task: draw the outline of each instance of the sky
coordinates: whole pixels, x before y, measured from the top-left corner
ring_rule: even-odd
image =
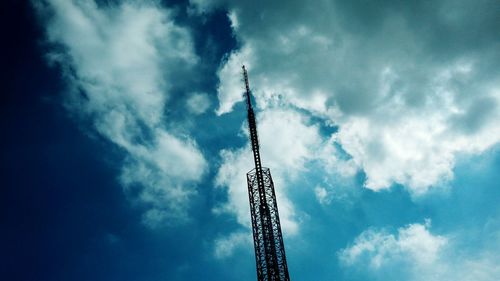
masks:
[[[0,103],[0,277],[6,280],[121,280],[125,281],[256,280],[256,274],[245,173],[254,167],[248,138],[241,66],[247,66],[255,107],[263,166],[270,167],[275,186],[291,280],[319,280],[500,281],[500,106],[500,6],[496,0],[378,1],[337,1],[117,0],[7,0],[0,3],[2,77]]]

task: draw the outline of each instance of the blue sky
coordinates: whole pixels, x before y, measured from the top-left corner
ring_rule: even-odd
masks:
[[[241,65],[246,64],[255,101],[263,165],[271,169],[276,189],[291,279],[297,280],[443,280],[500,281],[500,192],[498,184],[500,177],[500,53],[498,5],[494,0],[468,1],[319,1],[313,4],[300,1],[106,1],[42,0],[38,1],[5,1],[0,9],[4,41],[1,45],[3,65],[1,107],[0,276],[7,280],[256,280],[245,173],[253,168],[246,126]]]

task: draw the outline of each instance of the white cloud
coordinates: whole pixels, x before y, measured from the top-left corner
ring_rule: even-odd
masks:
[[[217,89],[219,101],[219,106],[216,112],[219,115],[230,112],[232,109],[235,103],[243,101],[243,92],[245,88],[242,78],[242,67],[244,63],[248,69],[251,64],[251,56],[249,48],[244,48],[236,52],[231,54],[223,66],[218,71],[218,77],[225,77],[225,79],[221,79]]]
[[[204,113],[210,106],[210,100],[207,94],[203,93],[193,93],[188,99],[186,103],[187,109],[192,113],[198,115]]]
[[[314,188],[314,191],[316,198],[320,204],[329,204],[331,201],[331,196],[328,191],[324,187],[318,186]]]
[[[481,1],[475,9],[483,11],[485,16],[470,23],[467,5],[458,6],[448,1],[440,1],[432,8],[419,4],[414,7],[419,13],[405,6],[387,7],[382,2],[377,9],[347,5],[340,1],[322,2],[304,7],[302,1],[289,1],[285,3],[244,1],[217,1],[213,3],[205,1],[192,1],[206,12],[218,6],[227,8],[233,22],[234,33],[242,48],[232,53],[222,65],[219,72],[220,84],[218,91],[219,103],[218,114],[228,113],[235,103],[242,100],[242,89],[239,72],[242,63],[247,63],[257,103],[263,108],[279,100],[281,107],[300,108],[340,128],[338,133],[334,133],[335,139],[352,158],[353,162],[366,173],[365,187],[375,190],[385,189],[396,183],[406,186],[414,194],[423,194],[430,187],[452,178],[455,159],[461,153],[476,154],[485,151],[500,141],[500,127],[496,121],[500,116],[500,83],[497,63],[498,59],[497,44],[492,42],[496,30],[481,27],[492,26],[495,18]],[[472,27],[481,29],[484,40],[475,45],[463,44],[473,34]],[[419,22],[433,23],[435,27],[420,28]],[[451,7],[456,17],[451,21],[448,12]],[[369,9],[370,18],[361,12]],[[436,40],[444,37],[448,40]]]
[[[441,71],[430,87],[434,94],[426,107],[415,110],[401,104],[400,96],[392,98],[378,108],[378,112],[367,116],[346,118],[340,128],[338,135],[339,141],[344,149],[350,154],[358,165],[363,168],[367,175],[366,187],[377,190],[389,187],[393,183],[399,183],[408,186],[414,194],[422,194],[431,186],[453,178],[453,168],[456,156],[461,153],[479,153],[491,147],[500,140],[500,128],[495,121],[500,115],[498,111],[487,112],[485,117],[480,124],[475,125],[473,132],[468,132],[458,127],[453,120],[465,114],[480,114],[476,112],[467,112],[470,107],[481,106],[477,110],[488,110],[487,106],[477,105],[484,103],[483,98],[473,99],[466,101],[462,108],[456,104],[456,93],[450,92],[453,87],[450,83],[450,79],[461,79],[453,76],[469,75],[460,72],[461,65],[456,65]],[[484,96],[495,108],[500,99],[500,95],[494,90],[489,90],[486,86]],[[447,77],[443,78],[443,72],[454,73]]]
[[[185,29],[176,25],[171,18],[169,11],[151,2],[145,3],[129,1],[119,4],[99,7],[94,1],[73,1],[51,0],[43,4],[36,4],[41,17],[46,25],[47,39],[54,47],[48,57],[60,65],[68,85],[67,105],[70,110],[86,119],[90,119],[98,133],[122,149],[127,154],[121,178],[126,189],[135,184],[143,187],[139,199],[148,204],[149,210],[143,218],[148,225],[154,226],[160,223],[184,218],[189,196],[195,192],[195,185],[202,177],[207,165],[194,140],[189,137],[165,130],[163,113],[168,103],[173,76],[185,71],[178,66],[194,67],[198,60],[194,53],[190,33]]]
[[[317,180],[309,179],[310,183],[323,180],[324,177],[352,177],[358,170],[351,160],[342,159],[339,152],[335,146],[334,137],[325,139],[321,135],[319,125],[313,123],[308,116],[295,109],[285,109],[279,106],[279,100],[275,100],[272,104],[267,104],[265,110],[256,113],[260,148],[263,166],[271,168],[279,208],[280,218],[283,234],[286,238],[297,234],[300,229],[300,223],[305,214],[298,212],[288,197],[295,189],[307,188],[302,181],[301,175],[311,171],[322,174],[321,178]],[[218,171],[215,184],[219,187],[227,188],[228,201],[219,205],[214,209],[215,213],[227,213],[236,215],[238,223],[249,229],[251,228],[249,206],[246,182],[246,172],[253,168],[253,155],[248,141],[245,147],[232,150],[228,149],[221,151],[222,163]],[[333,200],[334,187],[329,187],[325,192],[333,194],[320,198],[322,204]],[[244,122],[242,128],[243,134],[248,138],[247,122]],[[338,192],[334,198],[340,200],[343,195]],[[320,165],[324,169],[317,169]],[[323,163],[318,166],[317,162]]]
[[[318,129],[314,127],[307,127],[303,116],[293,111],[269,110],[258,115],[259,140],[262,156],[263,166],[270,167],[273,176],[283,232],[287,234],[295,234],[298,227],[292,204],[285,195],[285,191],[290,185],[299,170],[304,169],[304,163],[311,155],[318,142]],[[246,184],[246,172],[253,168],[253,157],[249,144],[242,148],[234,151],[224,150],[221,154],[223,161],[216,178],[216,184],[228,188],[229,201],[222,207],[225,211],[236,214],[240,224],[250,227],[249,206]],[[286,122],[287,126],[283,126],[279,121]],[[245,122],[243,130],[247,131]]]
[[[257,122],[263,166],[270,168],[275,186],[279,208],[281,224],[285,236],[296,234],[299,230],[300,216],[286,195],[296,188],[303,188],[297,182],[300,174],[308,170],[308,166],[313,161],[321,158],[320,154],[326,151],[335,152],[331,147],[332,143],[321,138],[318,126],[310,124],[307,116],[294,110],[269,107],[265,111],[257,113]],[[216,208],[216,212],[225,212],[235,214],[240,224],[250,228],[249,204],[246,183],[246,171],[250,171],[253,167],[253,156],[248,142],[245,147],[235,150],[225,150],[221,151],[222,163],[216,176],[216,185],[227,188],[229,201]],[[343,161],[338,160],[329,164],[334,167]],[[242,129],[247,135],[247,125],[245,121]],[[330,159],[334,159],[335,155],[330,155]]]
[[[339,256],[342,262],[348,265],[352,265],[364,257],[368,259],[370,266],[376,269],[384,265],[392,263],[396,259],[402,259],[409,258],[411,262],[418,264],[431,264],[437,260],[441,250],[446,244],[448,239],[444,236],[434,235],[429,232],[430,221],[425,224],[411,224],[404,228],[400,228],[397,235],[390,234],[385,232],[379,232],[372,230],[368,230],[362,233],[355,239],[354,244],[340,252]]]
[[[251,248],[253,242],[252,237],[252,232],[235,232],[230,234],[230,235],[226,237],[222,237],[215,240],[214,256],[219,259],[230,257],[238,247],[246,247],[247,249]]]
[[[363,232],[355,239],[353,244],[338,253],[341,264],[348,268],[360,267],[367,270],[369,275],[376,280],[386,280],[396,273],[398,279],[417,281],[461,280],[466,281],[495,281],[500,277],[500,268],[497,264],[498,257],[498,237],[492,240],[486,239],[488,244],[486,247],[480,246],[475,248],[472,252],[461,250],[463,243],[458,243],[460,234],[442,236],[430,233],[430,220],[423,224],[411,224],[398,230],[396,236],[383,230],[379,231],[372,229]]]

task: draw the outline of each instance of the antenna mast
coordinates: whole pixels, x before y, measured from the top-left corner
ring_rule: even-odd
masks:
[[[252,106],[248,75],[245,66],[242,66],[246,92],[246,98],[248,121],[252,151],[253,152],[255,168],[247,173],[247,181],[251,215],[258,281],[290,281],[287,264],[276,198],[274,186],[269,168],[262,167],[260,154],[255,116]]]

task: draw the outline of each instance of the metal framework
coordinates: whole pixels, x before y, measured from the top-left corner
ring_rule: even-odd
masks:
[[[247,173],[247,180],[254,242],[258,281],[290,281],[287,265],[276,198],[273,182],[269,168],[262,167],[261,162],[255,116],[252,106],[250,89],[248,79],[248,75],[244,65],[242,66],[244,79],[246,90],[246,99],[250,136],[255,165],[254,169]]]

